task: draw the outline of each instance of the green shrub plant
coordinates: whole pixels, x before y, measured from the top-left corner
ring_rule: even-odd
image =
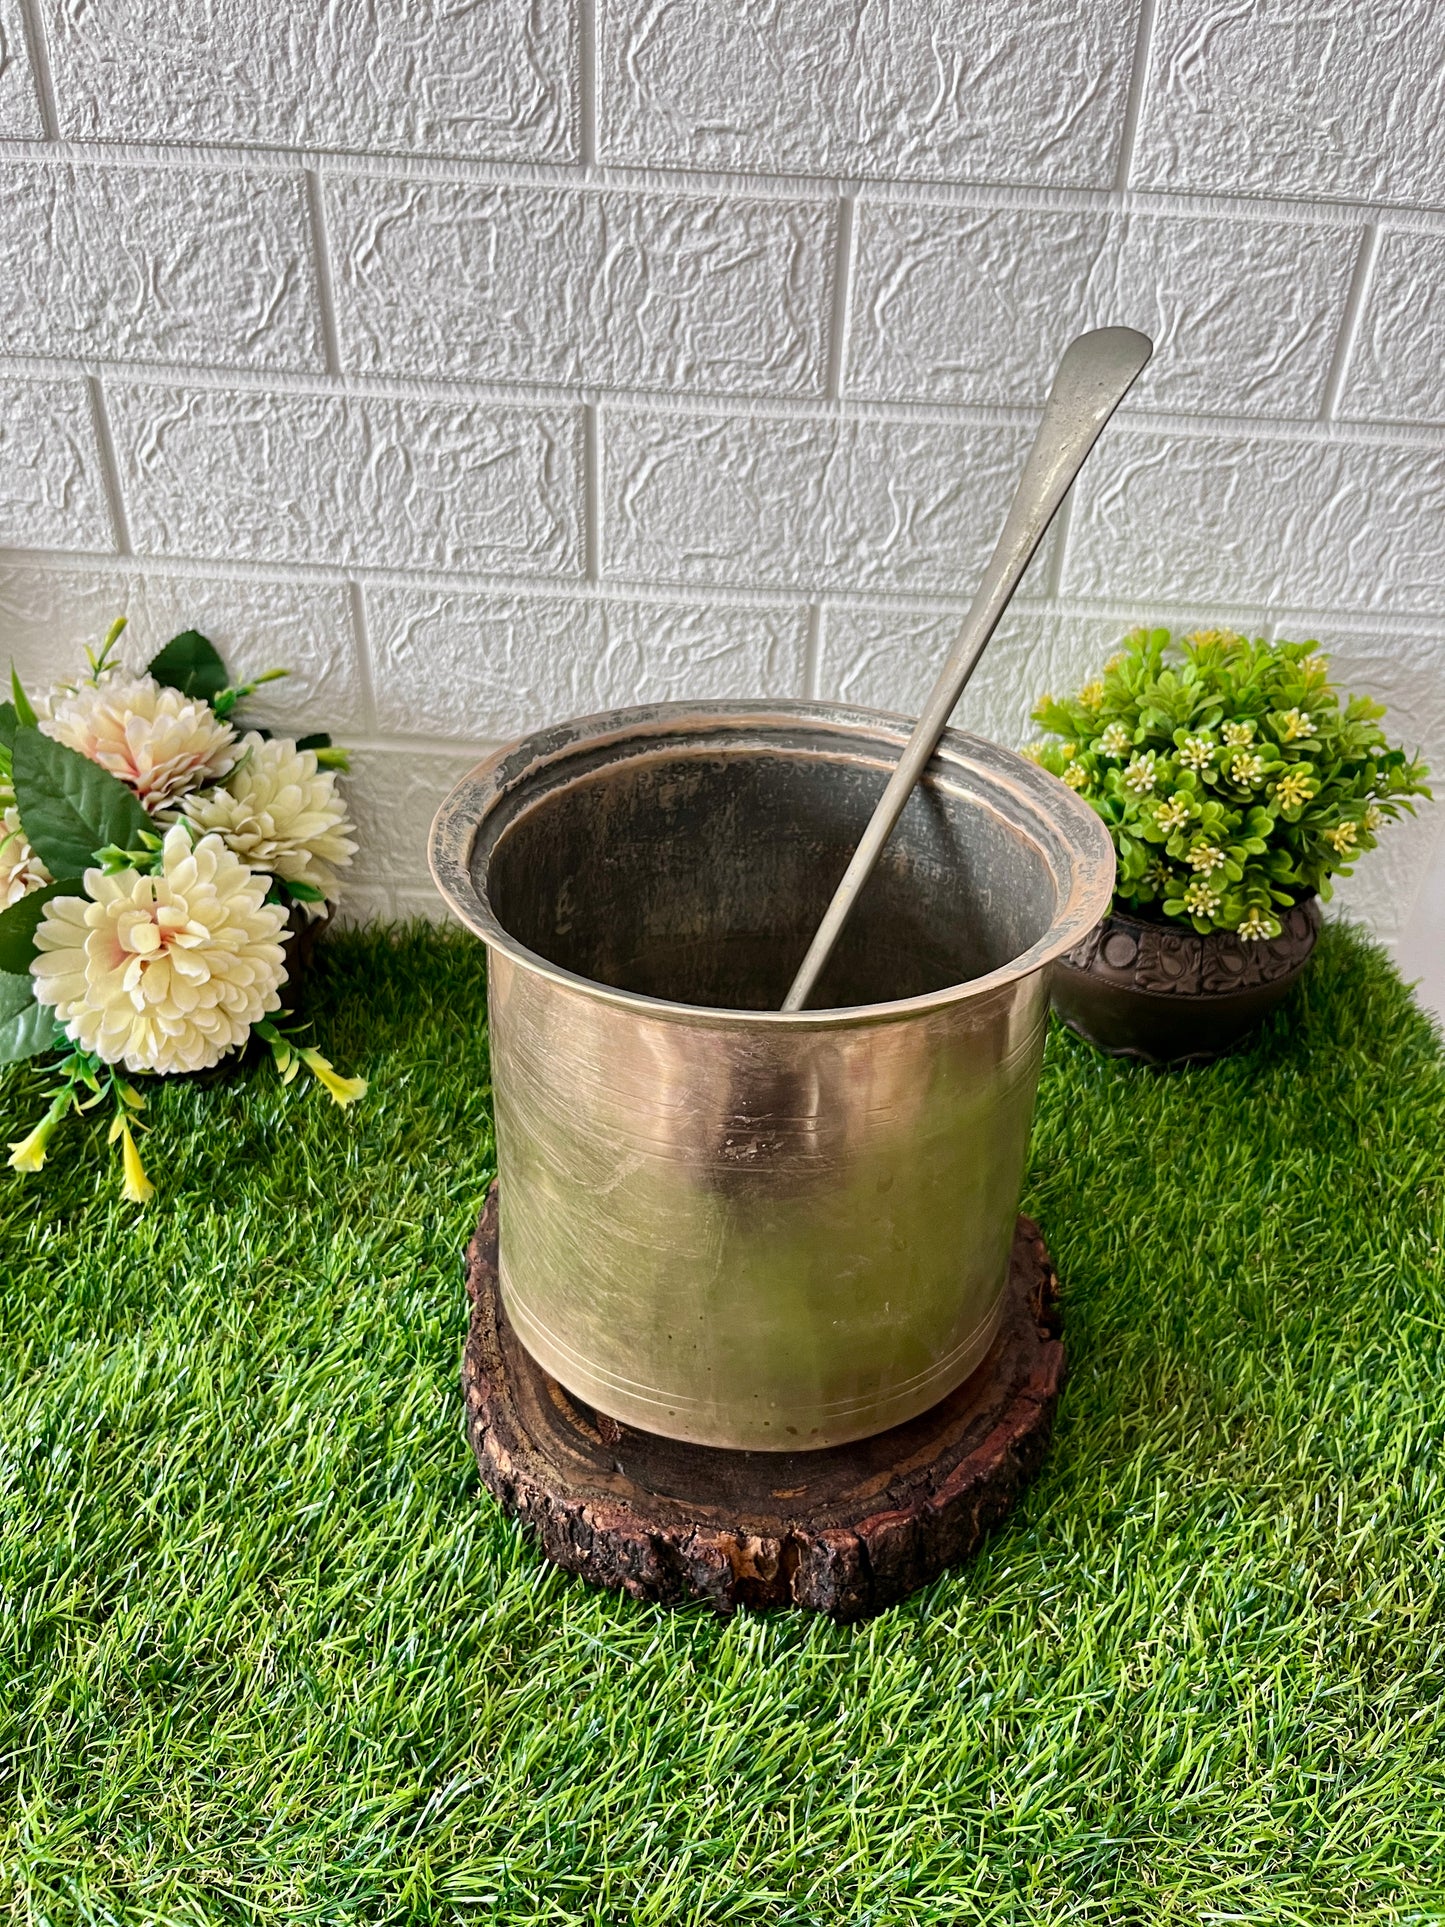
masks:
[[[1108,826],[1118,855],[1115,906],[1139,917],[1185,920],[1198,932],[1231,931],[1247,942],[1279,935],[1281,912],[1313,893],[1328,899],[1333,875],[1348,875],[1359,856],[1375,847],[1380,828],[1429,792],[1425,765],[1389,744],[1378,724],[1385,707],[1367,697],[1340,698],[1316,642],[1273,642],[1220,631],[1193,633],[1176,645],[1167,629],[1139,629],[1128,635],[1101,675],[1069,698],[1041,697],[1032,718],[1054,738],[1033,744],[1027,753],[1088,800]]]

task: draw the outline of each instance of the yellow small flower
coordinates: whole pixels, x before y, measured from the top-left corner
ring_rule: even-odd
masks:
[[[44,1165],[49,1139],[55,1129],[55,1122],[48,1117],[36,1126],[25,1139],[9,1144],[11,1155],[8,1160],[9,1167],[23,1173],[38,1172]]]
[[[1206,877],[1224,866],[1226,859],[1223,850],[1207,843],[1196,845],[1187,852],[1187,860],[1191,868]]]
[[[50,1109],[33,1130],[24,1139],[8,1144],[11,1155],[8,1160],[9,1167],[23,1173],[37,1173],[44,1165],[50,1140],[72,1102],[69,1092],[62,1092],[53,1099]]]
[[[1203,878],[1199,878],[1189,884],[1183,893],[1183,900],[1187,909],[1199,916],[1210,916],[1218,909],[1222,894]]]
[[[1066,762],[1073,760],[1077,753],[1077,744],[1073,742],[1066,742],[1060,745],[1060,754]]]
[[[1106,727],[1099,737],[1097,743],[1098,752],[1110,757],[1122,757],[1130,747],[1130,733],[1126,725],[1119,721],[1115,721]]]
[[[1089,779],[1088,774],[1084,766],[1076,762],[1071,762],[1066,768],[1063,774],[1063,779],[1067,785],[1076,791],[1080,791],[1087,787]]]
[[[1077,699],[1082,706],[1091,709],[1097,708],[1103,702],[1104,688],[1103,680],[1094,680],[1085,685],[1080,691]]]
[[[119,1135],[122,1147],[123,1181],[123,1195],[128,1202],[144,1205],[155,1196],[155,1186],[146,1175],[135,1141],[128,1124],[119,1119],[120,1125]]]
[[[1254,741],[1255,725],[1251,719],[1245,721],[1225,723],[1221,732],[1225,743],[1233,747],[1245,747]]]
[[[1363,826],[1366,831],[1373,833],[1383,826],[1385,819],[1383,811],[1372,801],[1367,807],[1364,815]]]
[[[1187,643],[1195,647],[1224,646],[1237,645],[1245,639],[1236,632],[1221,630],[1202,630],[1188,634],[1185,639]]]
[[[1294,708],[1280,713],[1280,729],[1282,740],[1287,742],[1306,739],[1317,734],[1317,728],[1307,712]]]
[[[1346,820],[1324,833],[1325,839],[1335,850],[1337,854],[1344,855],[1356,844],[1358,836],[1358,826],[1352,821]]]
[[[1276,801],[1285,809],[1297,807],[1310,799],[1315,792],[1315,786],[1310,776],[1304,768],[1297,766],[1287,771],[1275,785],[1274,793]]]
[[[1324,676],[1328,666],[1328,657],[1319,651],[1302,659],[1299,665],[1300,669],[1311,679]]]
[[[1193,813],[1192,806],[1182,794],[1168,799],[1158,807],[1156,820],[1160,828],[1168,832],[1172,832],[1183,827],[1190,819]]]
[[[1255,785],[1263,781],[1265,773],[1265,764],[1261,755],[1240,750],[1235,752],[1230,767],[1230,773],[1234,781],[1242,785]]]
[[[301,1048],[296,1052],[338,1105],[345,1107],[364,1095],[368,1087],[366,1079],[359,1077],[344,1077],[336,1073],[329,1061],[317,1049]]]

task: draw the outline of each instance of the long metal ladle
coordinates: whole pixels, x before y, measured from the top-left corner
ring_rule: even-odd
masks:
[[[785,1013],[804,1007],[873,868],[929,760],[968,681],[1048,527],[1107,422],[1151,356],[1154,346],[1148,337],[1127,328],[1105,328],[1076,337],[1064,353],[998,542],[955,642],[899,762],[848,865],[783,1004]]]

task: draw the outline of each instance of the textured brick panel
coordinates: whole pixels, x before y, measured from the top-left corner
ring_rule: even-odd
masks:
[[[342,928],[362,927],[374,923],[390,924],[399,914],[404,917],[425,914],[421,909],[399,908],[394,890],[387,884],[354,882],[348,879],[345,895],[334,914],[335,924]],[[354,779],[348,779],[348,790],[354,789]],[[439,915],[430,920],[440,921]],[[436,898],[433,890],[429,896]]]
[[[1386,10],[1367,0],[1331,0],[1329,5],[1303,6],[1292,0],[1160,0],[1150,85],[1141,118],[1131,184],[1161,189],[1439,204],[1445,197],[1445,13],[1435,0],[1399,0]]]
[[[749,393],[823,393],[826,368],[826,326],[831,307],[832,211],[819,203],[728,201],[338,176],[327,184],[342,357],[348,369],[414,375]]]
[[[1420,877],[1427,873],[1440,836],[1445,810],[1440,803],[1425,803],[1416,817],[1404,817],[1382,830],[1379,845],[1361,863],[1352,876],[1336,878],[1328,914],[1346,916],[1366,924],[1375,936],[1388,940],[1405,932],[1419,912]],[[1437,997],[1441,988],[1439,952],[1431,959]]]
[[[463,740],[514,736],[559,719],[637,702],[765,695],[797,696],[801,688],[807,621],[805,608],[748,609],[499,597],[381,589],[368,592],[368,620],[378,692],[378,724],[385,731]]]
[[[436,809],[452,786],[486,754],[484,744],[440,753],[372,747],[354,754],[347,793],[358,832],[359,849],[351,870],[359,883],[397,883],[423,893],[430,885],[427,857],[428,834]]]
[[[849,394],[887,399],[931,399],[986,404],[1039,403],[1067,340],[1084,327],[1119,324],[1137,327],[1154,339],[1157,352],[1128,405],[1207,412],[1315,416],[1343,311],[1358,238],[1352,230],[1235,220],[896,206],[864,202],[858,207],[858,252],[847,382]]]
[[[88,391],[80,379],[26,382],[0,377],[0,547],[46,547],[64,551],[111,551],[114,537],[105,499]]]
[[[855,211],[857,262],[853,289],[846,389],[850,395],[875,398],[1039,405],[1061,352],[1086,313],[1091,275],[1107,243],[1112,224],[1106,214],[905,206],[863,201]]]
[[[136,385],[111,390],[110,403],[135,546],[140,553],[569,575],[580,573],[581,411],[295,395],[273,396]]]
[[[28,55],[19,0],[0,0],[0,139],[37,139],[43,137],[44,130]]]
[[[1394,944],[1396,963],[1406,981],[1414,984],[1417,1001],[1445,1022],[1445,803],[1436,802],[1421,812],[1426,824],[1417,834],[1419,847],[1414,854],[1417,875],[1404,879],[1407,893],[1413,886],[1414,900]]]
[[[969,590],[995,541],[1021,464],[1026,435],[1018,429],[879,420],[782,420],[659,416],[613,410],[606,413],[604,569],[612,577],[684,584]],[[1037,581],[1049,549],[1048,540],[1030,576]]]
[[[260,368],[321,369],[324,361],[301,177],[167,169],[78,167],[42,162],[0,163],[0,315],[8,352],[45,356],[90,356],[142,362],[180,361]]]
[[[1187,602],[1222,601],[1401,613],[1445,610],[1445,451],[1311,442],[1283,443],[1220,437],[1152,437],[1115,428],[1104,438],[1082,481],[1062,583],[1065,593],[1102,594]]]
[[[1136,32],[1136,0],[971,0],[968,6],[940,7],[935,0],[750,0],[726,7],[698,0],[599,0],[600,153],[607,160],[725,169],[960,181],[990,180],[1106,187],[1114,176]]]
[[[486,0],[485,4],[454,5],[445,0],[389,0],[367,7],[354,0],[260,0],[253,6],[226,0],[41,0],[47,21],[62,132],[75,138],[250,145],[558,161],[575,158],[576,24],[570,0]]]
[[[1381,240],[1370,291],[1354,345],[1339,412],[1344,416],[1410,422],[1445,423],[1445,236],[1387,232]]]
[[[1046,690],[1062,693],[1084,683],[1132,625],[1129,621],[1100,615],[1065,616],[1042,606],[1016,604],[1006,613],[953,716],[953,725],[1015,748],[1039,734],[1029,717],[1033,705]],[[945,614],[896,606],[885,610],[844,606],[828,608],[819,659],[819,696],[917,715],[956,636],[964,608]]]
[[[42,687],[83,667],[85,647],[98,647],[116,616],[128,616],[122,659],[141,668],[175,633],[197,627],[216,644],[235,679],[242,680],[278,666],[292,670],[283,683],[268,685],[247,701],[242,716],[291,735],[325,727],[342,736],[368,727],[346,589],[332,585],[183,577],[137,573],[134,564],[118,563],[106,570],[51,569],[13,565],[0,567],[0,671],[9,652],[32,687]]]

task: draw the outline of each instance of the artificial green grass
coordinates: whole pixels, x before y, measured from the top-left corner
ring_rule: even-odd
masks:
[[[493,1166],[480,946],[440,934],[342,936],[321,963],[322,1044],[373,1089],[350,1113],[272,1076],[164,1091],[143,1148],[164,1197],[138,1214],[71,1126],[42,1177],[0,1182],[4,1381],[0,1404],[0,1892],[14,1921],[713,1923],[1438,1921],[1445,1917],[1444,1294],[1441,1257],[1445,1079],[1437,1041],[1378,951],[1332,928],[1300,998],[1247,1055],[1167,1079],[1101,1059],[1061,1032],[1051,1040],[1026,1195],[1061,1269],[1072,1373],[1046,1469],[1021,1509],[973,1564],[867,1626],[667,1612],[594,1591],[549,1569],[481,1489],[460,1426],[461,1253]],[[32,1122],[36,1077],[22,1069],[0,1083],[0,1124],[12,1139]]]

